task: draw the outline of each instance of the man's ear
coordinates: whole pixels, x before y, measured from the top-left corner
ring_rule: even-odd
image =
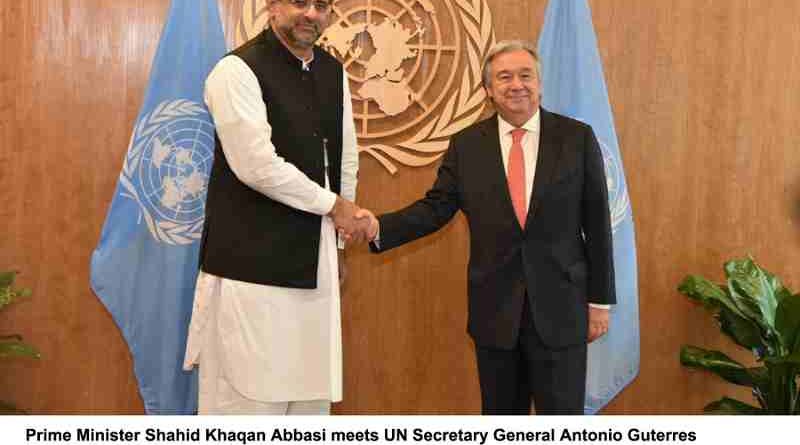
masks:
[[[488,88],[484,85],[483,84],[483,88],[486,94],[487,100],[491,103],[493,103],[493,98],[491,95],[489,88]]]

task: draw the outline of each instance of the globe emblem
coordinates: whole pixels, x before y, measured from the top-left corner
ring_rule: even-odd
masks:
[[[479,119],[485,109],[485,94],[480,81],[481,62],[495,40],[491,11],[486,0],[333,0],[329,25],[317,43],[343,63],[348,75],[360,153],[374,157],[391,175],[397,172],[397,164],[413,167],[427,166],[444,155],[451,136]],[[235,31],[236,44],[240,45],[256,36],[269,25],[270,0],[243,0],[241,12]]]
[[[342,0],[334,3],[332,22],[317,43],[340,59],[347,70],[351,84],[354,114],[359,138],[380,138],[400,133],[420,123],[438,106],[452,86],[458,70],[454,69],[436,70],[438,66],[455,67],[459,65],[461,39],[460,24],[451,2],[428,0],[385,0],[379,4],[375,2],[349,2]]]
[[[213,160],[214,128],[206,119],[193,117],[182,117],[171,120],[157,129],[144,147],[138,173],[141,201],[154,219],[183,225],[196,223],[203,219],[208,177]]]
[[[612,230],[616,231],[618,227],[625,219],[628,213],[629,205],[629,201],[625,183],[624,174],[620,164],[608,146],[602,140],[598,140],[602,151],[606,173],[606,177],[609,200]]]

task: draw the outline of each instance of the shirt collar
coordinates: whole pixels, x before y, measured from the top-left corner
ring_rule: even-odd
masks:
[[[311,71],[312,62],[314,61],[314,53],[312,52],[310,59],[304,60],[295,56],[299,61],[301,65],[301,70],[304,71]]]
[[[526,131],[534,133],[538,133],[540,129],[540,110],[537,109],[536,113],[526,122],[519,128],[525,129]],[[498,114],[498,122],[499,132],[500,136],[509,134],[513,130],[517,128],[508,122],[504,119]]]

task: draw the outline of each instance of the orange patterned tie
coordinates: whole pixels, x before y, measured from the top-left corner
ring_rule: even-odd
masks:
[[[522,147],[521,142],[526,130],[522,129],[515,129],[511,131],[512,139],[512,144],[509,155],[507,179],[512,202],[520,227],[525,228],[527,209],[525,183],[525,167]]]

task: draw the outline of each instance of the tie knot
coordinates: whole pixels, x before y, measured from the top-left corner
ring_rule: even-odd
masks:
[[[518,128],[511,131],[512,139],[512,143],[516,144],[521,143],[521,141],[526,132],[526,130],[521,128]]]

